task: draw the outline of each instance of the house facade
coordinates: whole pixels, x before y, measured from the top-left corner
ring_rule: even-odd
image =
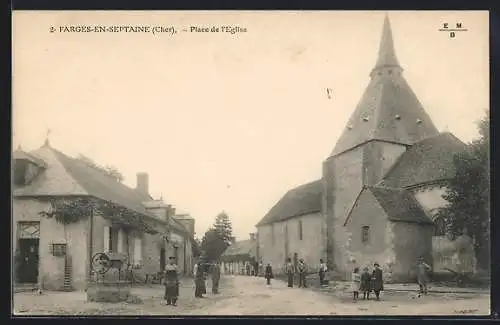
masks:
[[[448,238],[443,227],[443,220],[436,217],[438,209],[446,204],[442,196],[444,192],[443,182],[454,176],[453,155],[465,149],[465,145],[450,132],[440,133],[404,78],[403,72],[395,53],[390,23],[387,16],[384,21],[377,61],[370,74],[370,82],[330,155],[323,163],[323,174],[321,179],[290,190],[266,215],[257,225],[259,258],[271,263],[276,271],[280,272],[286,258],[303,258],[314,270],[322,257],[340,278],[348,279],[354,267],[372,266],[376,262],[382,266],[388,281],[412,281],[415,275],[414,267],[418,258],[423,257],[438,273],[446,267],[457,270],[457,266],[474,271],[474,260],[471,239],[465,235],[458,239]]]
[[[254,263],[258,262],[257,257],[257,239],[255,233],[251,233],[249,239],[245,240],[238,241],[234,240],[228,248],[224,252],[221,256],[221,269],[224,274],[238,275],[239,274],[246,274],[247,269],[247,265],[250,265],[253,270]]]
[[[130,188],[99,170],[78,159],[70,157],[53,148],[47,140],[43,147],[30,152],[18,150],[13,153],[13,171],[12,236],[14,275],[17,283],[37,285],[47,289],[85,289],[92,276],[91,260],[95,254],[105,252],[121,253],[125,257],[136,279],[142,279],[163,269],[169,256],[176,256],[182,272],[190,275],[192,268],[192,244],[195,236],[182,222],[194,224],[194,220],[184,221],[175,219],[175,209],[161,200],[155,200],[148,194],[148,175],[142,172],[137,174],[137,189]],[[56,210],[75,220],[68,223],[63,223],[48,215]]]

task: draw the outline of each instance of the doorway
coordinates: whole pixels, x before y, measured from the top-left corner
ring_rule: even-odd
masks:
[[[160,269],[162,272],[165,268],[166,264],[166,260],[165,258],[166,254],[166,250],[163,246],[161,249],[160,247]]]
[[[19,257],[18,261],[19,265],[17,269],[17,279],[19,283],[38,283],[39,247],[39,238],[20,238],[19,241]]]

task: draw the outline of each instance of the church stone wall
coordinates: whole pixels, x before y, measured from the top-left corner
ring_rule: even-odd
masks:
[[[376,141],[371,141],[363,146],[363,162],[364,166],[363,171],[363,181],[365,185],[373,185],[380,181],[400,156],[405,152],[406,148],[404,145],[395,144],[386,142]]]
[[[375,262],[379,263],[386,274],[388,270],[388,266],[395,257],[393,229],[384,210],[378,203],[370,191],[364,190],[353,209],[349,219],[346,224],[345,231],[348,238],[346,243],[343,244],[344,250],[342,268],[341,274],[343,278],[348,279],[354,267],[367,267],[371,270]],[[362,242],[362,226],[369,226],[368,242]]]
[[[332,266],[340,272],[345,271],[345,255],[343,247],[348,239],[348,235],[345,229],[344,224],[348,212],[362,188],[363,148],[358,147],[330,160],[329,162],[333,171],[331,177],[327,182],[333,182],[333,195],[334,199],[332,211],[333,215],[325,216],[331,219],[331,225],[333,230],[328,236],[332,236],[333,248],[332,247],[333,262]]]
[[[257,228],[258,234],[258,238],[259,252],[261,260],[265,263],[270,263],[273,268],[273,272],[277,274],[280,273],[282,267],[285,261],[285,240],[283,222],[277,222],[275,223],[261,226]],[[273,238],[273,231],[274,233],[274,241]]]
[[[396,282],[410,282],[414,281],[416,275],[415,270],[416,262],[419,257],[424,257],[425,262],[432,266],[433,262],[432,257],[432,241],[433,227],[430,225],[426,225],[414,223],[392,222],[392,230],[394,234],[393,240],[394,240],[395,257],[394,264],[392,267],[392,279]]]
[[[298,258],[303,258],[305,263],[306,263],[311,271],[316,270],[319,264],[319,260],[323,257],[323,237],[321,237],[321,231],[323,219],[321,213],[314,213],[290,219],[286,221],[288,230],[287,234],[289,257],[293,258],[294,253],[297,253]],[[299,221],[302,221],[302,239],[300,239],[299,232]]]
[[[293,218],[272,224],[258,227],[258,234],[259,258],[265,263],[271,263],[274,273],[278,274],[283,273],[283,267],[287,257],[293,258],[295,252],[299,258],[303,258],[311,269],[315,269],[319,263],[319,259],[323,258],[323,237],[321,237],[321,231],[323,220],[321,213],[315,213]],[[302,221],[302,240],[300,240],[299,233],[299,221]],[[274,226],[274,245],[272,237],[273,228]]]

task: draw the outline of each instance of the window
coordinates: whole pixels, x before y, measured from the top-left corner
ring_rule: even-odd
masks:
[[[57,257],[65,256],[66,254],[66,244],[52,244],[52,246],[51,251],[53,256],[59,256]]]
[[[434,236],[444,236],[446,232],[446,226],[445,221],[443,217],[439,217],[435,219],[434,224]]]
[[[134,263],[132,264],[137,265],[141,265],[142,263],[142,242],[141,238],[135,238],[134,241],[134,255],[133,257]]]
[[[28,162],[25,160],[18,159],[14,161],[14,166],[13,181],[15,185],[21,186],[26,185],[26,177],[28,166]]]
[[[109,251],[112,252],[117,253],[118,251],[118,236],[119,231],[118,228],[113,228],[113,227],[109,229],[110,233],[109,238]]]
[[[19,222],[18,225],[18,238],[21,239],[36,239],[40,238],[40,223],[38,222]]]
[[[298,232],[299,240],[302,240],[303,238],[303,227],[302,220],[299,220],[298,223]]]
[[[363,226],[362,228],[362,232],[361,236],[362,242],[366,244],[367,243],[369,242],[369,230],[370,230],[369,226]]]

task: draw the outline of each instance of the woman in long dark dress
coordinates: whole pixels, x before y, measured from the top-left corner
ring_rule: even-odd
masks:
[[[203,265],[199,262],[194,266],[195,286],[195,297],[199,298],[203,298],[203,294],[206,294],[206,289],[205,282]]]
[[[165,268],[165,277],[164,281],[165,289],[165,293],[164,297],[166,301],[167,305],[171,305],[175,306],[179,295],[179,271],[177,266],[175,263],[175,258],[170,256],[169,260],[169,264]]]

